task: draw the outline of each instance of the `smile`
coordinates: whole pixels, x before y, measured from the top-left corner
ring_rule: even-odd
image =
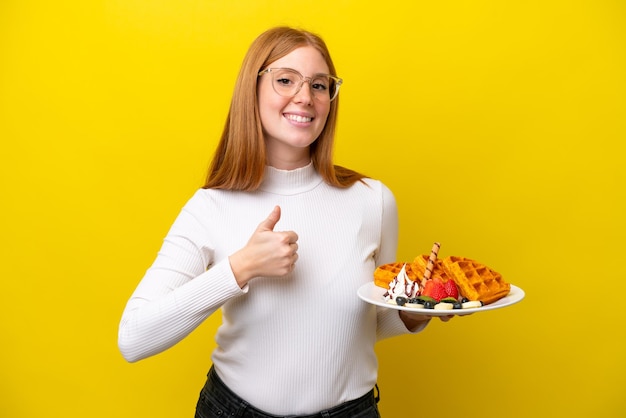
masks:
[[[289,114],[285,114],[285,117],[289,120],[300,123],[309,122],[311,122],[313,119],[314,118],[297,115]]]

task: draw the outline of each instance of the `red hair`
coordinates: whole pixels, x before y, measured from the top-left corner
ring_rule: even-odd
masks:
[[[307,31],[284,27],[276,27],[261,34],[251,45],[243,61],[235,86],[229,111],[223,131],[208,172],[204,188],[252,191],[258,189],[263,179],[266,162],[266,151],[263,131],[258,108],[257,91],[258,73],[272,63],[300,47],[311,46],[317,49],[326,61],[331,74],[336,74],[334,65],[324,41],[317,35]],[[326,183],[341,188],[348,187],[366,176],[352,170],[333,164],[332,158],[339,97],[331,102],[326,123],[320,135],[310,147],[311,161]]]

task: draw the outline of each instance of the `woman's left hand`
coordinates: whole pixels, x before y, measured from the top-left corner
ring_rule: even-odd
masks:
[[[411,313],[404,311],[399,311],[400,318],[408,329],[414,329],[418,326],[428,321],[436,316],[433,315],[427,315]],[[437,316],[443,322],[447,322],[456,315]]]

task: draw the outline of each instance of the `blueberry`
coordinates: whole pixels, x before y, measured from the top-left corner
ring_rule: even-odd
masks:
[[[424,304],[424,309],[434,309],[434,303],[430,301],[425,301]]]
[[[401,296],[396,298],[396,304],[400,306],[404,306],[407,302],[407,298]]]
[[[462,309],[462,304],[461,302],[457,302],[453,304],[453,309]]]
[[[468,299],[469,298],[463,297],[461,301],[463,303],[471,301]]]

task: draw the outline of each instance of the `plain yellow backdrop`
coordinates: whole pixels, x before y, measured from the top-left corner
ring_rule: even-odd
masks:
[[[463,255],[485,262],[526,291],[526,300],[509,308],[431,324],[422,334],[387,340],[377,346],[380,362],[381,411],[385,417],[424,416],[505,417],[622,417],[626,415],[625,287],[626,7],[622,0],[438,1],[396,1],[372,2],[325,0],[309,3],[287,1],[137,0],[70,1],[4,0],[0,4],[0,176],[1,187],[0,416],[9,418],[60,417],[190,417],[208,369],[219,315],[211,318],[187,339],[167,352],[135,364],[127,364],[116,349],[117,324],[127,299],[155,255],[174,217],[202,181],[227,112],[234,80],[245,51],[255,36],[272,25],[287,24],[319,32],[328,42],[344,85],[341,92],[336,161],[384,181],[395,193],[402,219],[398,261],[428,252],[434,240],[442,243],[440,255]]]

